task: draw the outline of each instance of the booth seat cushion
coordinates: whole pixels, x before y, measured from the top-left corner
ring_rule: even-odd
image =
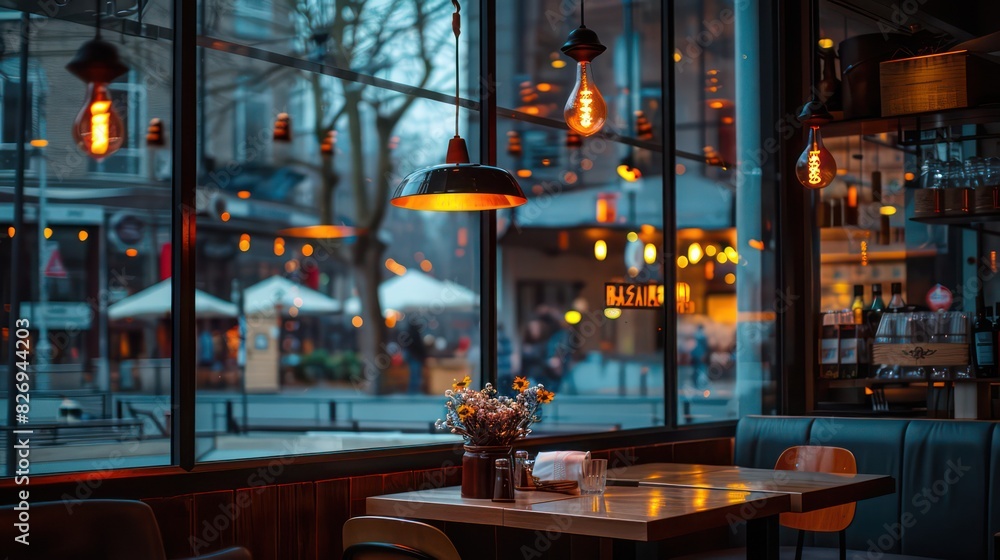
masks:
[[[810,445],[842,447],[851,451],[855,456],[858,473],[888,475],[893,477],[898,487],[902,476],[902,465],[904,438],[909,420],[883,419],[816,418],[811,426],[809,441]],[[848,548],[854,550],[871,550],[879,552],[897,554],[901,552],[899,538],[886,537],[885,523],[893,523],[900,518],[899,494],[895,493],[858,502],[854,519],[846,531]],[[839,542],[836,533],[810,533],[812,539],[806,543],[824,547],[837,547]]]
[[[994,430],[992,439],[990,477],[991,485],[990,489],[991,495],[989,502],[990,509],[989,516],[989,534],[996,536],[990,541],[991,551],[989,558],[1000,560],[1000,424],[998,424]]]
[[[790,447],[807,444],[810,428],[813,422],[813,418],[747,416],[740,420],[737,427],[734,461],[736,466],[759,468],[773,468],[782,452]]]
[[[952,559],[967,558],[988,558],[987,513],[991,490],[990,471],[990,454],[995,424],[987,422],[927,420],[913,420],[908,424],[904,444],[902,477],[899,485],[901,505],[899,523],[904,526],[901,553]]]

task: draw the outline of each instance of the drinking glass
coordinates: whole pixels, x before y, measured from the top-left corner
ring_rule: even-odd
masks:
[[[944,180],[944,164],[941,160],[934,158],[928,158],[923,161],[921,168],[920,186],[923,188],[942,188]]]
[[[947,188],[961,188],[969,186],[969,182],[965,172],[965,167],[962,161],[953,158],[945,162],[945,169],[944,186]]]
[[[606,484],[607,472],[607,459],[588,459],[583,462],[580,483],[581,494],[588,494],[599,495],[604,493]]]
[[[1000,158],[996,157],[988,157],[985,161],[985,169],[984,186],[993,186],[1000,185]]]
[[[980,187],[986,185],[987,166],[985,158],[975,156],[965,159],[964,166],[964,170],[967,182],[967,186],[974,188]]]

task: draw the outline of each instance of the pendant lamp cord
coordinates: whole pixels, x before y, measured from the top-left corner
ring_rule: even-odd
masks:
[[[585,27],[585,0],[581,0],[580,5],[581,3],[581,27]]]
[[[101,39],[101,8],[102,0],[95,0],[95,15],[96,39]]]
[[[455,137],[459,137],[459,119],[460,97],[460,69],[459,46],[459,38],[461,30],[460,5],[457,0],[451,0],[455,8],[452,25],[456,42],[455,47]]]

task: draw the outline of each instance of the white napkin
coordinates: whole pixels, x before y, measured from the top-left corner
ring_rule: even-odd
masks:
[[[541,481],[562,480],[571,480],[579,482],[581,478],[583,462],[591,457],[590,451],[555,451],[553,452],[539,452],[536,457],[532,473],[536,477]]]

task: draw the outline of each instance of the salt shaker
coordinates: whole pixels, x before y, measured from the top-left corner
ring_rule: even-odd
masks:
[[[492,501],[497,502],[515,502],[513,478],[510,465],[510,460],[506,458],[499,458],[495,460],[495,468],[496,476]]]

